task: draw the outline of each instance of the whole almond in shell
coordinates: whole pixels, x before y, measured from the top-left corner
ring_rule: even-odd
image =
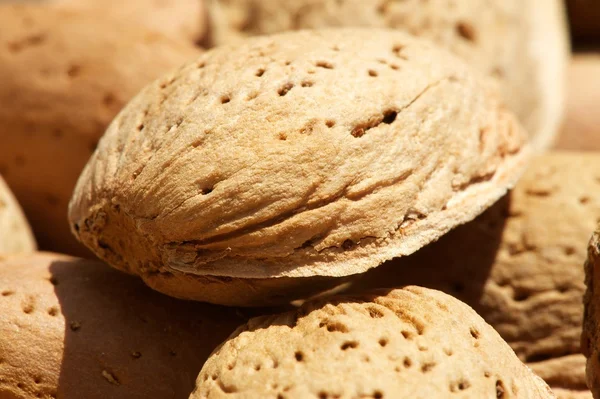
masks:
[[[191,399],[234,398],[392,398],[396,399],[467,398],[555,398],[548,386],[519,360],[510,348],[490,326],[467,305],[439,291],[410,286],[402,289],[378,291],[354,297],[341,297],[328,302],[320,301],[308,302],[297,310],[283,314],[252,319],[242,326],[210,356],[199,375]]]
[[[217,299],[195,276],[248,279],[341,277],[366,271],[395,256],[407,255],[441,236],[456,225],[469,221],[502,196],[523,171],[529,153],[524,132],[502,104],[492,86],[460,61],[423,40],[392,30],[345,29],[295,32],[251,39],[236,47],[227,46],[211,50],[192,63],[146,87],[114,120],[81,176],[69,207],[73,231],[83,243],[113,266],[141,276],[154,287],[170,295],[220,303],[247,305],[234,289],[221,289]],[[176,284],[159,284],[183,273],[190,275],[189,283],[198,286],[183,293]],[[254,303],[265,299],[257,291]]]
[[[67,205],[78,177],[109,123],[125,103],[147,83],[200,53],[193,46],[173,41],[159,34],[135,29],[103,19],[101,15],[65,11],[39,5],[1,5],[0,11],[0,104],[0,171],[23,207],[42,249],[85,255],[90,255],[71,235],[67,221]]]
[[[564,105],[565,75],[570,55],[564,3],[560,0],[414,0],[392,1],[367,0],[207,0],[211,28],[207,41],[217,44],[228,43],[250,35],[267,34],[290,30],[332,27],[365,27],[398,29],[431,40],[461,57],[478,70],[499,82],[506,105],[517,115],[530,135],[535,148],[543,150],[552,144],[559,130]]]
[[[0,261],[0,397],[6,399],[63,398],[159,399],[170,398],[186,398],[193,389],[194,381],[204,362],[212,351],[247,318],[234,309],[176,300],[157,293],[149,289],[136,279],[118,272],[101,263],[47,253],[26,256],[13,256]]]

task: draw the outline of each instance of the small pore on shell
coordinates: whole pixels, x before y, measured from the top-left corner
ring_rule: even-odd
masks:
[[[369,313],[369,316],[374,319],[378,318],[382,318],[384,315],[384,313],[380,310],[373,306],[372,306],[367,309]]]
[[[325,61],[318,61],[314,64],[318,67],[326,69],[334,69],[334,67],[332,63]]]
[[[408,57],[404,54],[403,53],[405,46],[400,44],[397,44],[392,47],[392,53],[397,57],[403,60],[408,60]]]
[[[454,392],[463,391],[469,388],[471,385],[469,381],[464,378],[450,384],[450,391],[454,393]]]
[[[502,381],[501,380],[497,380],[496,385],[496,395],[497,399],[504,399],[506,390]]]
[[[290,82],[284,84],[278,91],[279,96],[285,96],[294,86],[294,84]]]
[[[201,189],[201,193],[204,195],[208,195],[209,194],[213,191],[214,187],[205,187]]]
[[[321,322],[320,321],[319,328],[326,327],[327,331],[330,332],[336,332],[347,333],[349,330],[347,326],[343,323],[336,321],[330,321],[326,320]]]
[[[463,21],[456,24],[456,31],[460,37],[461,36],[464,39],[468,41],[473,42],[476,40],[476,33],[474,27],[469,23]]]
[[[398,113],[396,110],[391,109],[383,112],[380,117],[358,125],[351,131],[351,135],[356,138],[359,138],[363,136],[370,130],[379,126],[383,123],[384,124],[392,124],[396,120]]]
[[[355,341],[345,341],[340,347],[341,350],[345,351],[349,349],[354,349],[358,347],[359,343]]]
[[[421,372],[423,373],[427,373],[431,371],[437,364],[436,362],[426,362],[421,365]]]

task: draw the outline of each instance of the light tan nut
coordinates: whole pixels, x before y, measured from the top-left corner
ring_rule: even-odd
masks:
[[[116,271],[101,263],[47,253],[25,256],[12,256],[0,261],[0,398],[90,398],[145,399],[186,398],[193,389],[194,381],[204,362],[212,351],[248,317],[236,310],[177,300],[161,295],[149,289],[136,279]]]
[[[191,399],[232,398],[359,398],[398,399],[453,398],[554,398],[547,385],[527,368],[493,329],[467,305],[441,292],[413,286],[395,290],[384,290],[353,297],[342,297],[326,301],[308,302],[298,310],[278,315],[252,319],[238,330],[210,356],[199,375]]]
[[[515,112],[530,135],[535,148],[544,149],[550,146],[559,130],[563,109],[566,70],[570,53],[563,0],[399,0],[208,0],[211,31],[208,38],[215,44],[228,43],[249,35],[268,34],[290,30],[332,27],[365,27],[397,29],[432,40],[466,60],[481,73],[491,76],[500,83],[504,99],[511,110]]]
[[[525,134],[499,100],[493,88],[457,59],[426,42],[396,31],[351,29],[295,32],[252,39],[237,47],[223,47],[209,51],[196,61],[146,87],[114,120],[81,176],[70,205],[70,221],[78,238],[112,266],[146,277],[162,272],[253,279],[324,276],[341,277],[366,271],[395,256],[408,255],[446,233],[451,228],[472,219],[504,194],[520,175],[529,157]],[[190,299],[211,300],[199,286],[185,294]],[[175,288],[164,292],[177,296],[184,295]]]
[[[100,15],[63,11],[37,5],[0,5],[0,104],[0,171],[21,204],[32,226],[41,248],[89,256],[89,252],[72,238],[67,221],[67,204],[80,173],[110,121],[127,101],[147,83],[200,53],[193,46],[169,40],[158,34],[141,30],[130,30],[126,25],[109,22]]]

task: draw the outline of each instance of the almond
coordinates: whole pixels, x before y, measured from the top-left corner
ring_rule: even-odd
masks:
[[[195,378],[211,352],[248,317],[236,310],[197,303],[180,301],[159,294],[149,289],[136,279],[118,272],[99,262],[46,253],[40,253],[33,255],[8,257],[0,263],[0,398],[109,398],[113,399],[186,398],[193,389]]]
[[[41,248],[82,255],[90,255],[88,251],[73,239],[66,221],[67,205],[78,177],[107,126],[123,105],[146,84],[190,58],[194,58],[200,53],[193,46],[170,40],[157,33],[132,29],[127,26],[106,20],[101,15],[81,13],[36,5],[4,5],[0,6],[0,104],[0,171],[23,207],[39,242]]]
[[[454,398],[555,398],[548,386],[521,362],[493,328],[465,304],[441,292],[412,286],[401,289],[378,291],[353,297],[342,297],[324,301],[308,302],[297,310],[283,314],[252,319],[242,326],[209,357],[196,381],[196,387],[189,399],[234,398],[392,398],[397,399]]]
[[[250,35],[267,34],[290,30],[335,27],[356,27],[393,28],[429,39],[461,57],[480,72],[490,76],[500,83],[503,98],[530,134],[534,147],[540,150],[549,148],[559,131],[564,104],[565,76],[570,54],[564,3],[560,0],[407,0],[399,1],[371,0],[208,0],[211,30],[209,36],[214,44],[229,43]]]
[[[424,41],[393,30],[345,29],[297,32],[251,39],[239,46],[213,49],[192,63],[146,87],[114,120],[81,176],[70,204],[70,220],[77,237],[110,265],[141,276],[158,289],[175,296],[222,303],[203,289],[203,283],[184,293],[174,285],[159,287],[149,278],[184,272],[192,276],[219,276],[227,278],[260,279],[326,276],[341,277],[366,271],[396,256],[408,255],[446,233],[450,228],[471,220],[499,198],[516,180],[527,162],[526,136],[511,114],[504,109],[492,85],[454,57]],[[232,288],[227,304],[246,304]]]

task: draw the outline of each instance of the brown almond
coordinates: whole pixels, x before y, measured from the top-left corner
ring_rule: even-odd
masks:
[[[24,209],[42,249],[85,255],[90,254],[72,238],[67,221],[67,204],[79,175],[108,124],[125,103],[144,85],[199,53],[193,46],[170,40],[157,33],[130,29],[125,25],[110,22],[99,15],[60,10],[40,5],[4,5],[0,5],[0,101],[0,171]]]
[[[464,59],[477,70],[499,82],[507,105],[518,117],[530,135],[534,147],[542,150],[550,147],[559,131],[564,106],[565,76],[570,52],[563,0],[410,0],[397,1],[365,0],[207,0],[211,30],[208,37],[215,44],[232,43],[245,36],[271,34],[282,31],[334,27],[363,27],[396,29],[429,39]]]
[[[212,350],[247,319],[238,310],[176,300],[159,294],[149,289],[136,279],[114,270],[101,263],[48,253],[39,253],[31,256],[13,256],[0,261],[0,387],[0,397],[26,399],[43,398],[180,399],[188,397],[193,388],[195,378]]]
[[[416,284],[441,290],[455,296],[471,306],[500,333],[520,358],[530,366],[554,388],[575,395],[591,396],[585,384],[584,358],[580,353],[580,338],[583,313],[581,302],[585,288],[583,264],[586,256],[586,244],[600,217],[600,198],[595,194],[600,188],[600,154],[572,152],[552,152],[535,159],[510,195],[506,197],[472,222],[453,230],[437,242],[426,247],[409,257],[393,260],[366,274],[350,288],[350,292],[360,292],[377,287],[394,287],[410,284]]]
[[[70,220],[77,237],[110,265],[143,277],[152,286],[176,297],[247,306],[247,297],[265,300],[260,292],[239,294],[233,287],[216,299],[200,284],[184,292],[175,285],[158,285],[157,276],[190,274],[189,285],[202,281],[194,276],[251,279],[341,277],[362,272],[396,256],[408,255],[444,234],[454,226],[469,221],[502,196],[518,178],[528,159],[526,136],[511,114],[502,106],[492,85],[456,58],[425,41],[394,30],[342,29],[295,32],[250,39],[239,46],[212,49],[194,62],[146,87],[114,120],[80,178],[70,205]]]
[[[441,292],[412,286],[401,289],[378,291],[354,297],[342,297],[324,301],[308,302],[297,310],[283,314],[252,319],[242,326],[210,356],[196,380],[196,387],[189,399],[236,398],[379,398],[410,399],[449,398],[554,398],[550,388],[518,359],[510,348],[490,326],[467,305]]]

